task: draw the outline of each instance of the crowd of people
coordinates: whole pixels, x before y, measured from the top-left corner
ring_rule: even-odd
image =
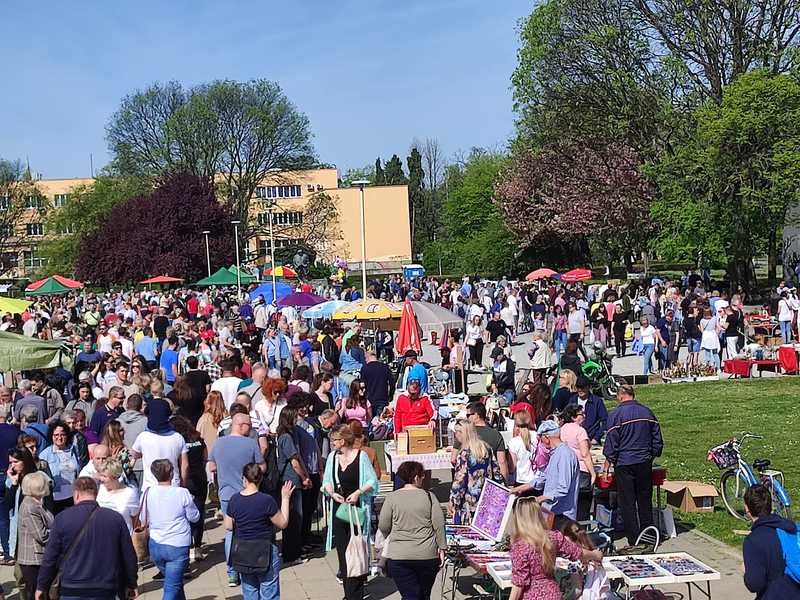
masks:
[[[204,524],[217,516],[224,524],[228,585],[241,587],[245,599],[280,597],[279,569],[306,562],[316,551],[336,549],[345,599],[362,600],[368,573],[353,568],[352,539],[372,538],[374,500],[382,470],[369,441],[386,439],[412,425],[438,426],[427,367],[413,349],[400,356],[400,377],[386,364],[392,348],[366,345],[360,325],[343,328],[337,322],[308,323],[294,307],[241,298],[231,291],[178,289],[170,291],[78,292],[37,300],[25,314],[3,316],[1,329],[73,343],[74,368],[24,372],[0,390],[0,466],[3,472],[0,535],[4,564],[15,565],[20,591],[30,600],[46,594],[57,579],[62,597],[123,598],[137,593],[137,568],[149,560],[157,567],[166,598],[184,598],[183,584],[194,562],[205,560]],[[675,359],[680,340],[692,341],[691,320],[709,309],[735,323],[740,299],[706,291],[701,277],[672,285],[631,286],[422,280],[411,282],[397,277],[371,283],[367,295],[395,300],[410,298],[437,302],[464,319],[464,328],[451,331],[442,349],[442,365],[456,391],[466,392],[466,371],[490,371],[488,394],[469,405],[456,426],[452,451],[453,481],[447,511],[455,523],[469,523],[485,479],[507,484],[518,497],[512,557],[516,597],[550,597],[555,554],[582,561],[598,557],[574,523],[588,517],[597,470],[590,449],[602,443],[605,462],[600,474],[614,468],[626,537],[631,545],[652,520],[651,469],[663,446],[658,421],[650,409],[636,401],[632,386],[620,387],[617,408],[609,414],[581,369],[586,347],[593,341],[615,346],[617,356],[624,356],[632,336],[641,342],[647,373],[652,354],[665,366]],[[384,553],[388,571],[404,598],[428,598],[446,546],[443,515],[436,498],[424,490],[422,465],[409,461],[402,466],[377,518],[377,531],[393,540]],[[520,388],[511,345],[526,332],[531,332],[529,379]],[[507,408],[514,434],[506,446],[495,420],[494,402]],[[327,504],[328,526],[323,540],[312,533],[320,502]],[[357,299],[355,288],[314,290],[328,298]],[[543,528],[546,514],[554,517],[553,531]]]

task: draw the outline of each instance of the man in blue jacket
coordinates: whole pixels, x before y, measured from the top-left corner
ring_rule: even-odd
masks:
[[[633,386],[623,384],[618,391],[617,398],[619,405],[609,416],[607,433],[603,451],[605,458],[604,473],[613,463],[618,495],[618,504],[622,514],[625,531],[629,544],[633,546],[642,530],[653,524],[652,505],[652,466],[654,458],[661,455],[663,448],[663,441],[658,420],[650,409],[636,401]]]
[[[583,425],[591,441],[599,444],[606,432],[608,417],[608,413],[603,400],[596,395],[591,393],[591,384],[586,377],[579,377],[576,385],[577,389],[577,402],[584,410],[585,419]]]
[[[73,484],[73,495],[74,505],[58,514],[54,520],[39,571],[35,600],[45,600],[59,569],[59,564],[63,568],[60,583],[61,600],[86,598],[96,600],[112,600],[117,597],[134,599],[137,595],[137,559],[127,526],[122,516],[114,510],[99,507],[96,500],[98,490],[95,481],[88,477],[78,477]]]
[[[772,502],[770,490],[763,485],[759,484],[750,487],[745,493],[744,500],[748,516],[753,522],[750,533],[743,541],[743,555],[745,568],[744,583],[748,590],[756,594],[756,600],[800,600],[800,586],[784,573],[786,565],[777,530],[783,530],[795,537],[797,524],[772,513]]]

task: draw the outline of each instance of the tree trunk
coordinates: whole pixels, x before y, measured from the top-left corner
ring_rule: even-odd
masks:
[[[776,282],[778,259],[778,255],[777,232],[776,228],[773,228],[770,233],[768,241],[768,285],[773,288],[776,284]]]

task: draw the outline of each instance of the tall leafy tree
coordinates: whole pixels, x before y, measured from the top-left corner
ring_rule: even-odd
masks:
[[[374,183],[377,185],[383,185],[385,182],[385,176],[380,157],[377,157],[375,163],[375,176]]]
[[[68,202],[62,207],[49,212],[45,226],[46,230],[60,234],[49,238],[40,245],[40,253],[48,261],[41,275],[73,273],[79,256],[86,240],[96,232],[105,218],[115,206],[133,197],[146,194],[153,189],[146,180],[138,177],[120,177],[102,173],[91,184],[79,186],[70,191]]]
[[[83,239],[76,265],[76,275],[81,279],[103,284],[123,283],[140,280],[155,275],[167,273],[193,281],[206,275],[206,257],[204,236],[200,232],[208,229],[212,269],[230,264],[235,251],[230,223],[231,213],[229,205],[218,201],[213,186],[206,180],[190,174],[173,174],[150,193],[133,197],[116,204],[102,220],[97,230]]]
[[[698,126],[696,132],[679,152],[653,165],[651,171],[661,191],[652,209],[655,219],[660,226],[653,244],[666,258],[697,259],[700,255],[725,260],[732,283],[751,289],[756,285],[753,257],[760,253],[768,254],[770,278],[774,281],[780,250],[778,242],[789,209],[797,204],[800,193],[800,85],[792,76],[778,75],[760,69],[741,76],[726,88],[720,104],[710,100],[696,115]]]
[[[220,192],[230,203],[234,215],[246,223],[250,200],[263,179],[276,171],[308,168],[316,164],[309,121],[291,102],[277,83],[266,80],[243,82],[223,80],[184,89],[179,83],[157,84],[127,96],[106,127],[107,138],[116,171],[124,175],[147,176],[161,182],[176,173],[189,173],[213,183],[222,183]]]
[[[424,192],[423,188],[424,173],[422,167],[422,156],[415,145],[411,150],[410,154],[407,158],[409,195],[409,207],[410,227],[412,234],[412,253],[416,254],[419,251],[420,237],[417,231],[418,227],[418,217],[424,201]]]
[[[385,183],[388,185],[401,185],[407,183],[406,177],[403,171],[402,163],[399,157],[394,153],[388,162],[385,163],[384,171]]]

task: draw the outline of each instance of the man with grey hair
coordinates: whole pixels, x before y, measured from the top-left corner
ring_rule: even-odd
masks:
[[[46,418],[46,406],[44,398],[38,395],[33,393],[31,380],[23,379],[19,381],[17,388],[21,396],[15,405],[13,413],[15,420],[19,422],[22,409],[26,406],[32,406],[36,407],[36,422],[40,423],[44,423]]]
[[[261,387],[267,375],[267,366],[262,362],[254,362],[251,368],[251,378],[243,381],[239,386],[238,391],[247,393],[251,400],[251,405],[254,406],[263,398]]]

